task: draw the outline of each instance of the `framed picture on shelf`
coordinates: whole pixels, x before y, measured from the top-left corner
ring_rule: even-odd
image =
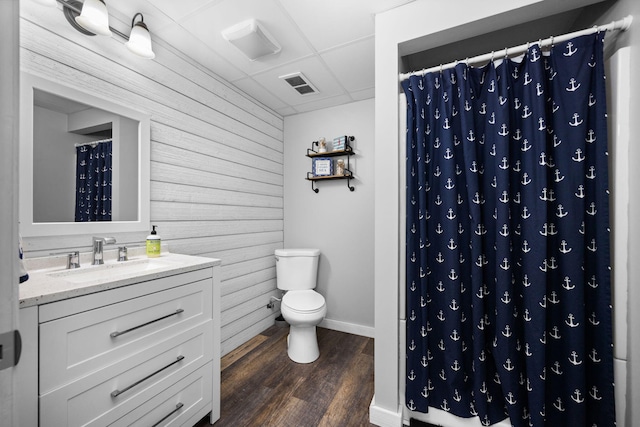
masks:
[[[315,176],[329,176],[333,175],[333,163],[331,158],[322,157],[318,157],[313,159],[312,170],[312,174]]]
[[[341,136],[333,139],[332,148],[333,151],[341,151],[345,150],[346,146],[346,141],[347,137],[345,136]]]

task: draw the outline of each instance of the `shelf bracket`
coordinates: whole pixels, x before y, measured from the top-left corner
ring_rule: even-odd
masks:
[[[347,178],[347,186],[352,193],[355,189],[355,187],[351,185],[350,184],[351,179],[351,175],[350,173],[349,178]]]

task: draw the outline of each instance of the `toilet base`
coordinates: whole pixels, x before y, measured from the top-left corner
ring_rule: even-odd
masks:
[[[291,326],[289,335],[287,338],[288,348],[287,352],[290,359],[296,363],[305,364],[313,362],[319,357],[319,350],[315,326]]]

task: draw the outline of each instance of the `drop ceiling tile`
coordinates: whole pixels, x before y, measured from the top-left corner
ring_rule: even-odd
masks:
[[[331,74],[319,58],[313,56],[296,62],[295,64],[284,65],[253,76],[256,82],[272,93],[277,94],[285,103],[294,107],[298,105],[325,98],[344,94],[344,89],[339,83]],[[279,76],[290,74],[300,71],[319,92],[315,94],[301,95],[287,83],[283,79],[279,79]]]
[[[287,107],[280,108],[276,110],[277,113],[284,117],[296,114],[299,112],[292,107],[287,106]]]
[[[349,93],[349,94],[353,99],[355,101],[363,100],[373,98],[375,97],[375,88],[373,87],[371,88],[365,89],[360,91],[350,92]]]
[[[119,21],[122,21],[123,25],[114,26],[113,19],[110,19],[110,24],[115,28],[123,32],[128,35],[130,31],[132,19],[136,13],[142,13],[144,19],[144,23],[148,26],[150,32],[153,38],[154,32],[172,24],[174,22],[171,16],[168,15],[158,8],[156,6],[155,2],[143,1],[119,0],[112,0],[108,1],[109,18],[115,18]]]
[[[155,34],[153,36],[161,39],[192,59],[211,70],[218,75],[228,81],[233,81],[247,76],[245,73],[233,65],[203,42],[195,37],[180,25],[175,23],[169,26]]]
[[[329,98],[322,99],[303,104],[297,105],[296,104],[295,109],[299,112],[305,112],[317,110],[331,107],[349,103],[353,101],[349,96],[345,94]]]
[[[176,21],[196,12],[200,9],[206,7],[219,3],[224,0],[182,0],[178,1],[174,0],[152,0],[154,5],[165,14],[172,17]],[[124,0],[128,2],[132,0]]]
[[[374,14],[414,0],[324,0],[320,1],[278,0],[309,40],[317,51],[322,51],[363,37],[372,36],[374,32]]]
[[[228,0],[215,4],[211,7],[201,9],[198,13],[181,20],[180,23],[204,43],[223,56],[231,63],[250,75],[275,67],[285,62],[289,62],[310,55],[312,51],[295,25],[274,0]],[[278,54],[263,57],[252,62],[230,43],[223,39],[221,31],[231,26],[255,17],[277,41],[283,49]]]
[[[274,110],[286,107],[286,104],[275,95],[253,79],[254,78],[244,78],[233,83],[235,86],[266,106]]]
[[[320,55],[326,64],[347,91],[351,92],[374,87],[375,83],[374,65],[375,39],[371,37],[360,41],[334,49],[325,52]]]

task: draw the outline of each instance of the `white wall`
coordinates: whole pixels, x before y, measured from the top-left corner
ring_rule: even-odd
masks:
[[[374,314],[373,261],[374,125],[374,100],[370,99],[349,104],[286,117],[284,123],[285,163],[284,246],[289,248],[296,247],[312,247],[321,249],[317,290],[325,297],[328,312],[322,326],[337,330],[373,337]],[[349,191],[346,180],[325,181],[317,183],[318,193],[312,191],[310,181],[305,179],[307,171],[311,171],[311,159],[305,155],[312,142],[322,137],[330,141],[340,135],[355,135],[353,147],[356,154],[349,159],[355,178],[351,183],[355,191]]]
[[[598,1],[574,1],[556,2],[551,0],[514,2],[500,1],[479,4],[471,0],[456,0],[442,3],[414,2],[376,16],[376,128],[375,187],[375,394],[370,413],[372,422],[382,426],[400,426],[402,407],[399,392],[404,375],[399,373],[399,347],[401,330],[399,310],[400,264],[401,255],[399,210],[401,163],[397,147],[399,126],[398,107],[398,75],[400,70],[400,56],[454,42],[593,3]],[[612,2],[607,2],[600,14],[592,17],[598,23],[619,19],[630,13],[639,14],[640,3],[635,0],[619,0],[614,12],[610,10]],[[640,339],[630,343],[630,370],[628,388],[633,394],[627,396],[627,402],[631,402],[631,396],[640,396],[640,375],[637,360],[640,355]],[[634,50],[632,68],[640,62],[638,32],[632,28],[625,40]],[[630,201],[631,216],[640,214],[640,189],[636,189]],[[640,239],[631,239],[629,258],[640,258]],[[640,305],[640,289],[629,288],[629,304]],[[630,310],[630,324],[640,324],[640,312]],[[640,117],[640,101],[636,100],[632,107],[631,117]],[[640,230],[637,224],[630,227],[630,235],[640,237]],[[630,151],[632,158],[640,160],[640,146]],[[640,410],[627,405],[627,419],[630,426],[630,412]],[[640,83],[635,83],[631,93],[640,93]],[[630,269],[640,269],[639,263],[630,263]],[[636,182],[640,177],[632,176],[631,181]],[[640,123],[636,122],[634,126],[637,133]],[[633,174],[640,174],[636,167]]]
[[[75,30],[67,23],[60,9],[45,9],[34,1],[20,1],[20,64],[22,69],[46,78],[74,84],[78,88],[151,115],[151,223],[159,225],[159,234],[174,252],[222,259],[222,353],[227,353],[273,324],[275,313],[265,308],[271,295],[276,295],[274,249],[283,246],[283,118],[250,98],[158,38],[154,37],[155,60],[146,60],[131,54],[124,46],[124,40],[118,37],[86,37]],[[75,249],[90,251],[91,235],[57,236],[24,239],[28,257]],[[130,246],[142,245],[148,232],[115,234],[118,243]],[[129,17],[125,20],[110,19],[110,24],[126,34],[130,27]]]

